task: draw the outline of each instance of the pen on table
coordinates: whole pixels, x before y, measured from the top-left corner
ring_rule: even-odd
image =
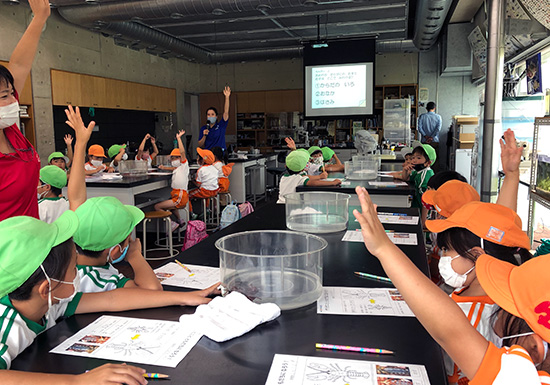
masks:
[[[189,268],[179,261],[177,260],[174,261],[181,267],[190,273],[192,273],[192,272]]]
[[[385,282],[392,283],[391,279],[387,278],[388,277],[383,277],[370,274],[361,272],[355,272],[353,273],[359,276],[359,277],[364,278],[376,280]]]
[[[366,353],[389,354],[393,354],[394,352],[390,350],[374,348],[358,347],[352,346],[334,345],[330,344],[316,343],[316,349],[322,349],[342,351],[348,351]]]
[[[160,373],[144,373],[143,376],[144,378],[157,379],[169,379],[170,377],[169,375]]]

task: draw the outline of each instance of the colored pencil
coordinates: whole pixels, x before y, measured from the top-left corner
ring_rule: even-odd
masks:
[[[335,345],[330,344],[316,343],[316,348],[321,349],[341,351],[347,351],[365,353],[388,354],[393,354],[394,352],[389,350],[383,349],[374,348],[358,347],[351,346]]]
[[[370,274],[361,272],[354,272],[354,274],[355,274],[362,278],[371,279],[385,282],[392,283],[391,279],[387,278],[388,277],[383,277]]]
[[[144,378],[159,379],[169,379],[170,377],[169,375],[158,373],[144,373],[143,376]]]
[[[176,263],[190,273],[192,273],[192,272],[189,268],[179,261],[177,260],[175,260]]]

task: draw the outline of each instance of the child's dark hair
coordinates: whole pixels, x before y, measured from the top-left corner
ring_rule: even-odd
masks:
[[[218,161],[222,161],[227,164],[228,162],[227,152],[224,152],[222,148],[218,146],[214,147],[211,150],[214,155],[216,160]]]
[[[304,170],[297,171],[294,171],[290,170],[287,166],[286,168],[286,172],[290,175],[294,175],[299,174]]]
[[[49,185],[51,189],[51,192],[57,197],[61,195],[62,193],[62,189],[55,187],[41,180],[40,179],[40,183],[43,184]]]
[[[459,173],[455,171],[446,170],[446,171],[437,172],[427,181],[427,186],[435,190],[436,190],[440,187],[445,183],[451,180],[458,180],[462,182],[467,183],[466,178]]]
[[[310,157],[317,154],[322,154],[322,151],[321,150],[317,150],[313,152],[310,154]]]
[[[14,81],[13,75],[11,73],[8,69],[8,68],[2,65],[0,65],[0,85],[5,82],[9,87],[10,83],[14,90],[15,90]]]
[[[208,113],[209,110],[212,110],[215,114],[217,117],[218,113],[218,112],[216,108],[214,107],[210,107],[206,109],[206,113]]]
[[[461,256],[475,262],[478,257],[470,250],[475,247],[481,247],[481,238],[464,228],[454,227],[437,234],[437,244],[440,249],[446,248],[455,250]],[[511,263],[514,265],[520,265],[533,257],[528,250],[522,248],[503,246],[483,239],[483,248],[485,253],[503,261]]]
[[[412,155],[417,154],[422,155],[425,159],[426,161],[430,161],[428,154],[426,152],[422,146],[418,146],[413,150]]]
[[[74,245],[72,238],[52,248],[42,264],[49,277],[58,280],[64,280],[64,278],[70,263],[73,255]],[[18,288],[9,294],[10,300],[24,301],[30,299],[34,287],[44,281],[46,278],[41,268],[39,266],[36,271]],[[56,287],[51,287],[50,291],[54,289]]]
[[[94,258],[96,259],[100,257],[104,250],[98,251],[94,251],[82,249],[77,243],[76,245],[76,249],[78,254],[81,254],[86,256],[87,257]]]
[[[512,314],[501,308],[498,308],[491,316],[491,320],[494,325],[497,318],[500,318],[500,322],[502,326],[502,337],[512,336],[515,335],[532,332],[532,330],[525,320]],[[515,344],[518,344],[518,338],[522,337],[515,337],[513,338],[507,338],[502,340],[502,344],[509,347]]]

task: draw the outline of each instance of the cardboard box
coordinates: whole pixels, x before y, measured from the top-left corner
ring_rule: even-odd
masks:
[[[475,133],[460,133],[459,135],[459,139],[458,148],[465,149],[472,149],[475,142]]]
[[[474,125],[478,125],[479,123],[479,119],[477,116],[461,115],[457,115],[453,116],[453,120],[455,120],[457,124]]]

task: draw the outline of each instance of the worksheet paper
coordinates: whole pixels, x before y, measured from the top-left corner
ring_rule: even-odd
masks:
[[[178,322],[109,316],[103,315],[94,322],[72,336],[50,351],[52,353],[142,364],[171,367],[176,367],[179,363],[197,343],[202,336],[201,332],[183,326]]]
[[[166,172],[160,171],[149,171],[148,170],[147,175],[160,176],[168,175],[172,175],[172,172],[170,171],[164,171]]]
[[[374,181],[368,181],[369,185],[373,186],[382,187],[393,187],[404,186],[408,186],[408,183],[404,182],[392,182]]]
[[[323,179],[323,181],[333,181],[337,179],[340,179],[341,181],[341,185],[349,185],[352,183],[349,181],[344,180],[346,179],[336,178],[325,178],[327,179]]]
[[[388,224],[400,224],[413,225],[417,225],[419,221],[419,216],[410,216],[397,213],[378,213],[378,217],[381,223]]]
[[[342,385],[426,385],[430,384],[425,366],[420,365],[383,362],[316,357],[275,354],[265,385]]]
[[[393,288],[386,289],[374,288],[332,287],[323,287],[323,292],[317,303],[317,314],[324,314],[353,315],[378,315],[385,316],[414,317],[413,313],[402,297],[397,289]]]
[[[175,262],[171,262],[163,266],[154,270],[157,277],[163,285],[183,287],[197,289],[201,290],[207,288],[220,281],[220,273],[218,268],[196,265],[184,265],[192,271],[189,272]]]
[[[390,232],[386,232],[386,234],[394,244],[399,245],[418,245],[417,234],[415,233],[406,233]],[[359,228],[356,230],[347,230],[343,237],[341,241],[352,242],[364,242],[363,236]]]

